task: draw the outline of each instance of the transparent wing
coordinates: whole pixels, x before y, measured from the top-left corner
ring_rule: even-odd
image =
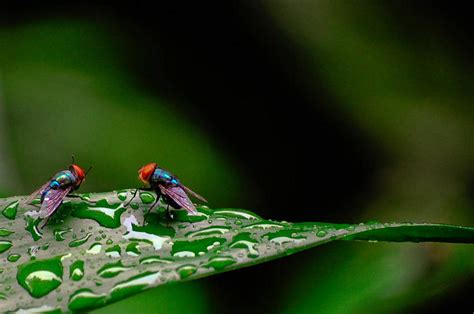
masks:
[[[193,191],[189,188],[185,186],[181,186],[186,192],[187,193],[191,195],[197,199],[199,199],[199,200],[207,203],[208,202],[205,198]]]
[[[28,204],[29,204],[40,194],[49,186],[50,182],[51,181],[48,181],[42,186],[31,194],[26,200],[25,203]]]
[[[69,187],[65,189],[61,189],[53,190],[54,189],[49,190],[45,196],[40,208],[39,215],[40,218],[46,218],[52,215],[57,209],[59,207],[66,196],[72,189],[72,187]]]
[[[172,199],[179,205],[184,208],[190,213],[193,214],[197,214],[197,211],[194,205],[189,198],[186,193],[184,189],[180,186],[173,186],[167,187],[160,185],[160,189],[162,193],[163,194],[167,195]]]

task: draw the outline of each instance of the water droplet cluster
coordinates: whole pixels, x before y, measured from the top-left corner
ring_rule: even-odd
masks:
[[[166,205],[161,203],[150,213],[145,215],[156,196],[150,192],[140,192],[132,206],[124,206],[134,191],[122,190],[110,193],[84,194],[82,199],[72,199],[65,201],[58,212],[44,229],[36,214],[37,208],[32,205],[24,204],[25,197],[0,199],[0,298],[0,308],[5,311],[26,310],[49,311],[54,310],[71,311],[95,308],[145,289],[172,281],[187,280],[252,264],[293,253],[308,247],[323,243],[369,227],[310,223],[290,223],[265,220],[247,210],[227,209],[212,210],[204,206],[198,207],[198,215],[190,216],[184,210],[174,211],[174,219],[170,220],[166,212]]]

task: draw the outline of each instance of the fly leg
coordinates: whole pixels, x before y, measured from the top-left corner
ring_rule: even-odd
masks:
[[[154,208],[159,201],[161,196],[161,193],[157,191],[157,195],[156,199],[152,205],[151,205],[147,211],[144,216],[144,222],[145,222],[152,209]]]
[[[96,201],[92,201],[87,199],[84,197],[80,195],[74,194],[70,194],[65,197],[72,198],[78,198],[83,201],[88,203],[91,204],[95,205],[97,203]]]
[[[124,206],[124,207],[128,207],[133,200],[136,196],[139,190],[144,191],[151,191],[154,189],[150,188],[142,187],[144,188],[139,188],[135,189],[131,198]]]

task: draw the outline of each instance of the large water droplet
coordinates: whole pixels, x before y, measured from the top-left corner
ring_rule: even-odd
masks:
[[[79,289],[72,294],[69,300],[68,308],[73,311],[92,309],[100,306],[105,304],[106,296],[105,294],[96,294],[90,289]]]
[[[121,249],[119,245],[115,245],[115,246],[110,247],[105,250],[105,254],[110,257],[115,258],[116,258],[120,257],[121,253]]]
[[[153,284],[157,283],[161,275],[159,272],[153,273],[147,272],[142,274],[132,277],[125,281],[121,282],[117,284],[112,288],[111,293],[112,300],[121,299],[129,295],[134,294],[144,289]]]
[[[84,275],[84,261],[80,260],[78,260],[76,261],[70,265],[69,271],[70,273],[70,278],[75,281],[78,281],[82,279]]]
[[[211,227],[204,228],[200,230],[187,233],[185,236],[190,238],[208,235],[217,234],[221,235],[227,232],[231,229],[230,227],[220,226],[209,226]]]
[[[121,262],[122,261],[120,261],[113,263],[109,263],[105,265],[97,271],[98,275],[104,278],[111,278],[116,276],[122,272],[130,268],[128,267],[124,267]]]
[[[150,204],[154,202],[155,200],[155,196],[148,192],[141,192],[140,194],[140,198],[144,204]]]
[[[90,237],[91,237],[92,233],[88,233],[82,238],[76,239],[71,241],[68,245],[70,247],[77,247],[81,245],[82,245],[87,242]]]
[[[108,204],[107,199],[97,201],[94,205],[92,205],[85,203],[80,203],[77,205],[72,213],[73,216],[79,218],[85,218],[92,219],[98,222],[101,226],[109,228],[116,228],[120,227],[120,218],[122,214],[127,209],[121,204]]]
[[[127,231],[123,236],[124,239],[129,240],[139,240],[151,243],[156,250],[160,250],[165,242],[170,241],[170,236],[160,236],[167,233],[174,235],[174,229],[170,228],[158,228],[158,225],[149,224],[146,226],[139,226],[135,216],[132,215],[126,218],[123,223]]]
[[[5,237],[9,236],[9,235],[14,233],[14,231],[10,231],[10,230],[4,228],[0,228],[0,237]]]
[[[67,229],[58,229],[54,230],[54,236],[56,241],[64,241],[65,239],[65,235],[73,230],[71,229],[73,228],[69,228]]]
[[[11,241],[0,240],[0,253],[2,253],[6,251],[11,248],[13,244],[12,243]]]
[[[6,218],[11,219],[15,219],[19,202],[18,200],[13,202],[8,205],[3,209],[2,213]]]
[[[327,235],[327,231],[323,230],[321,230],[317,232],[316,235],[318,237],[325,237]]]
[[[41,219],[37,218],[34,218],[28,215],[25,215],[26,225],[25,230],[27,230],[31,235],[34,241],[37,241],[42,238],[42,235],[38,229],[38,224],[40,223]]]
[[[185,279],[189,277],[197,272],[197,268],[193,265],[191,264],[187,264],[189,265],[184,265],[179,267],[177,270],[178,274],[179,274],[181,279]]]
[[[127,190],[121,190],[116,192],[117,194],[118,199],[123,202],[124,201],[127,199],[127,192],[128,194]]]
[[[19,254],[12,254],[8,256],[7,259],[10,262],[14,262],[18,261],[21,257],[21,255]]]
[[[215,269],[216,271],[220,271],[228,266],[233,264],[237,262],[233,257],[227,256],[218,256],[210,259],[208,263],[204,264],[203,267],[207,267],[207,268],[211,267]]]
[[[133,256],[139,256],[141,253],[139,249],[139,243],[137,242],[131,242],[131,243],[127,245],[126,250],[127,254]]]
[[[63,269],[60,256],[55,258],[44,260],[34,260],[18,266],[17,279],[19,284],[30,293],[31,296],[38,298],[45,296],[62,284]]]

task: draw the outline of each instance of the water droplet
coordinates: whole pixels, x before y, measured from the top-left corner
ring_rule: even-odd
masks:
[[[139,204],[134,202],[133,201],[130,205],[131,208],[135,210],[139,208]]]
[[[178,268],[177,271],[180,276],[181,279],[184,279],[189,277],[195,273],[197,272],[197,268],[194,265],[190,264],[188,265],[184,265]]]
[[[215,269],[216,271],[220,271],[228,266],[233,264],[237,262],[233,257],[227,256],[217,256],[219,257],[214,257],[210,259],[208,263],[204,264],[203,267],[207,267],[207,268],[211,267]]]
[[[318,237],[325,237],[327,235],[327,231],[323,230],[321,230],[317,232],[316,235]]]
[[[212,235],[213,234],[217,234],[221,235],[228,232],[231,228],[230,227],[218,226],[209,226],[211,227],[204,228],[200,230],[187,233],[185,236],[191,238],[202,236]]]
[[[18,261],[21,257],[21,255],[19,254],[12,254],[8,256],[7,259],[10,262],[14,262]]]
[[[113,240],[109,238],[106,242],[107,245],[109,245],[113,244]]]
[[[170,241],[170,236],[160,236],[165,234],[174,235],[175,231],[171,228],[166,228],[155,224],[151,222],[145,226],[139,226],[135,216],[132,215],[126,218],[123,223],[127,231],[123,236],[124,239],[129,240],[140,240],[148,242],[152,244],[155,250],[160,250],[165,242]],[[152,214],[148,215],[152,217]]]
[[[12,243],[11,241],[0,240],[0,253],[2,253],[6,251],[11,248],[13,244]]]
[[[71,247],[77,247],[82,245],[87,242],[90,237],[91,237],[92,233],[88,233],[82,238],[76,239],[69,242],[68,246]]]
[[[139,256],[141,253],[139,249],[139,243],[137,242],[131,242],[131,243],[127,245],[126,250],[127,254],[133,256]]]
[[[121,253],[121,249],[119,245],[115,245],[115,246],[110,247],[105,250],[105,254],[110,257],[115,258],[116,258],[120,257]]]
[[[129,295],[134,294],[158,282],[161,276],[162,275],[158,272],[155,273],[148,272],[141,274],[132,277],[125,281],[119,283],[114,286],[111,291],[111,301],[115,300],[124,298],[124,297]]]
[[[140,259],[140,264],[144,264],[159,263],[168,264],[172,263],[172,261],[160,258],[159,256],[150,256],[148,257],[147,257]]]
[[[90,246],[90,247],[86,252],[86,253],[94,255],[99,254],[101,252],[102,244],[98,243],[95,243]]]
[[[248,253],[248,257],[251,258],[255,258],[259,256],[259,253],[255,248],[257,241],[252,238],[249,232],[245,232],[238,234],[233,238],[232,242],[229,247],[232,248],[239,248],[246,249]]]
[[[41,219],[32,217],[27,215],[25,215],[26,222],[26,226],[25,230],[27,230],[31,235],[34,241],[37,241],[42,238],[42,235],[38,229],[38,224],[40,223]]]
[[[127,190],[120,190],[122,191],[117,191],[117,196],[119,200],[123,202],[124,201],[127,199],[127,192],[128,194]]]
[[[154,202],[155,200],[155,196],[148,192],[141,192],[140,194],[140,198],[144,204],[150,204]]]
[[[96,294],[90,289],[79,289],[72,294],[69,300],[68,306],[71,311],[86,310],[95,308],[105,304],[106,296],[105,294]]]
[[[36,260],[28,262],[18,266],[17,279],[19,284],[30,293],[31,296],[38,298],[45,296],[62,284],[63,269],[60,257],[50,259],[44,260]]]
[[[246,226],[242,229],[264,229],[262,230],[271,229],[282,229],[283,227],[282,225],[275,223],[261,222],[263,223],[257,223]]]
[[[99,223],[101,226],[109,228],[116,228],[120,227],[120,218],[122,214],[127,209],[121,204],[114,204],[112,205],[108,204],[107,200],[101,200],[92,205],[85,203],[78,203],[71,214],[75,217],[80,218],[92,219]]]
[[[116,276],[122,272],[130,268],[128,267],[124,267],[121,262],[122,261],[117,261],[119,262],[105,264],[104,266],[97,271],[97,273],[100,277],[105,278],[111,278]]]
[[[18,200],[13,202],[8,205],[3,209],[2,214],[7,218],[12,220],[15,219],[19,202]]]
[[[11,231],[4,228],[0,228],[0,237],[5,237],[9,236],[9,235],[14,233],[14,231]]]
[[[214,211],[214,216],[221,216],[225,218],[237,218],[255,220],[260,220],[261,218],[255,214],[245,210],[233,210],[227,209],[225,210],[218,210]]]
[[[80,260],[78,260],[71,264],[69,269],[70,277],[73,281],[78,281],[82,279],[84,275],[84,261]]]
[[[219,246],[227,240],[222,238],[212,237],[207,238],[199,239],[192,241],[175,241],[173,245],[171,254],[178,257],[189,256],[189,251],[194,256],[202,251],[205,252],[209,251]]]

